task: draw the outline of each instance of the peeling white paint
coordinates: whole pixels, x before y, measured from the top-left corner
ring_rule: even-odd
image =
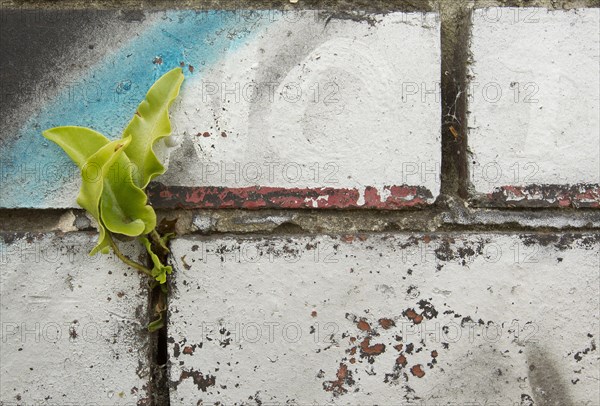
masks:
[[[490,193],[497,187],[511,185],[547,184],[570,185],[581,183],[600,184],[600,110],[600,53],[600,10],[596,8],[551,11],[541,8],[488,8],[473,11],[471,50],[473,61],[469,68],[472,78],[469,87],[469,148],[472,153],[470,164],[471,180],[477,192]]]
[[[599,377],[598,337],[599,273],[599,239],[591,234],[575,237],[564,234],[515,235],[511,234],[442,234],[436,235],[380,234],[357,236],[249,237],[195,238],[177,239],[173,244],[176,288],[171,299],[169,316],[171,404],[184,405],[196,402],[230,404],[259,401],[268,404],[390,404],[390,400],[434,404],[520,404],[529,397],[538,404],[599,404],[597,385]],[[346,378],[337,390],[335,383],[344,372],[347,367]],[[189,269],[182,268],[180,257],[184,256]],[[365,350],[380,354],[366,357]],[[190,373],[196,374],[196,384]]]
[[[60,237],[51,234],[18,238],[13,241],[0,243],[0,259],[2,266],[0,277],[1,334],[0,359],[0,403],[8,405],[53,404],[84,404],[131,405],[145,398],[149,374],[147,339],[148,335],[145,331],[148,292],[139,276],[113,256],[88,256],[97,236],[91,233],[70,233]],[[134,257],[141,253],[138,248],[127,244],[123,252]]]
[[[326,22],[317,18],[317,12],[286,13],[287,17],[259,29],[254,37],[235,50],[226,50],[221,63],[210,68],[204,75],[188,79],[179,102],[174,106],[173,121],[177,123],[177,131],[193,146],[195,158],[175,153],[185,171],[168,172],[163,179],[168,185],[245,187],[254,185],[293,188],[336,187],[362,190],[360,204],[364,203],[364,187],[371,186],[381,190],[390,185],[425,186],[436,197],[439,191],[441,154],[440,119],[440,94],[436,91],[440,78],[440,26],[435,13],[395,13],[368,16],[374,23],[332,18]],[[289,95],[293,91],[300,95],[297,100]]]

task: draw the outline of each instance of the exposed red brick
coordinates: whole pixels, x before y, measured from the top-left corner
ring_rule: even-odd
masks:
[[[425,377],[425,373],[422,369],[421,365],[419,364],[412,366],[410,370],[412,374],[413,375],[419,378],[422,378],[424,375]]]
[[[496,188],[493,192],[488,194],[487,198],[480,202],[480,206],[509,207],[556,207],[565,208],[569,207],[578,208],[600,208],[600,186],[596,184],[554,185],[538,185],[534,184],[525,186],[515,186],[509,185]]]
[[[376,356],[381,354],[386,351],[385,350],[385,345],[383,344],[375,344],[371,346],[370,343],[370,337],[367,337],[362,341],[360,345],[361,349],[361,354],[364,356]]]
[[[371,327],[370,324],[363,319],[361,319],[357,324],[358,329],[366,332],[371,331]]]
[[[207,392],[209,387],[215,386],[216,382],[216,377],[212,375],[205,375],[198,371],[192,369],[188,371],[185,370],[181,372],[179,382],[183,381],[185,379],[192,378],[196,386],[203,392]]]
[[[386,318],[382,318],[378,321],[381,327],[386,330],[391,328],[391,327],[395,326],[395,324],[393,320]]]
[[[420,324],[422,322],[423,318],[423,316],[415,312],[414,309],[407,309],[405,312],[405,316],[411,320],[416,324]]]
[[[401,365],[403,367],[405,367],[407,363],[406,357],[402,354],[396,359],[396,364]]]
[[[337,380],[325,382],[323,385],[324,390],[327,391],[332,392],[336,395],[340,395],[346,393],[348,390],[343,386],[346,384],[351,386],[355,383],[352,379],[352,373],[348,369],[347,365],[341,362],[336,375]]]
[[[354,240],[354,235],[348,234],[346,235],[344,235],[341,237],[342,241],[346,242],[347,243],[352,243]]]
[[[181,208],[190,209],[211,208],[215,209],[236,208],[252,209],[271,208],[306,209],[339,209],[343,208],[370,209],[382,209],[391,210],[412,207],[425,207],[432,193],[423,187],[395,186],[389,187],[391,195],[387,197],[384,201],[373,198],[365,199],[364,204],[359,204],[360,196],[358,189],[335,188],[330,187],[318,188],[288,188],[255,186],[239,188],[213,187],[195,187],[167,186],[154,182],[149,185],[147,190],[152,205],[156,208]]]
[[[339,380],[343,380],[345,379],[347,375],[348,369],[346,365],[342,363],[339,368],[337,372],[336,376],[338,379]]]

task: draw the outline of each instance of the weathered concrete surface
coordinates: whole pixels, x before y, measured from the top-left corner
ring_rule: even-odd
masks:
[[[597,235],[547,234],[443,234],[431,235],[391,234],[358,234],[328,237],[324,236],[184,238],[173,241],[176,285],[169,306],[171,405],[221,404],[388,404],[595,405],[600,403],[597,387],[599,376],[598,338],[599,318],[599,239]]]
[[[599,49],[600,39],[600,9],[592,8],[563,11],[551,11],[541,8],[490,8],[474,10],[472,22],[471,55],[468,111],[468,142],[472,157],[470,161],[470,179],[476,193],[483,194],[482,200],[491,200],[492,205],[511,206],[600,207],[600,114],[599,110],[600,96]]]
[[[97,236],[91,233],[49,234],[34,234],[18,235],[3,233],[0,248],[1,273],[0,278],[0,323],[1,327],[0,368],[0,405],[62,405],[73,404],[106,405],[125,405],[148,404],[148,335],[145,331],[148,292],[139,276],[113,256],[88,256]],[[135,258],[142,251],[128,245],[124,251]]]
[[[3,183],[0,207],[73,208],[80,175],[59,147],[41,138],[40,131],[56,125],[80,125],[94,128],[112,138],[118,137],[149,87],[162,73],[181,65],[187,77],[172,113],[174,137],[156,147],[178,146],[171,156],[170,169],[150,191],[155,207],[320,208],[362,208],[391,209],[429,205],[439,195],[441,154],[440,23],[438,14],[424,12],[340,15],[311,10],[285,12],[271,10],[249,12],[176,10],[128,13],[114,10],[90,11],[1,11],[4,22],[2,52],[12,56],[2,80],[6,95],[6,129],[1,133],[0,172]],[[43,63],[37,59],[26,62],[35,65],[28,83],[18,76],[26,57],[18,39],[29,37],[45,58]],[[88,19],[91,34],[76,35]],[[41,83],[32,90],[29,82]]]
[[[449,209],[434,208],[420,211],[371,211],[357,210],[349,211],[327,210],[268,210],[252,211],[239,209],[225,210],[157,210],[159,229],[162,233],[175,232],[179,235],[228,233],[243,234],[253,233],[268,234],[318,234],[405,231],[409,232],[472,231],[507,230],[512,229],[550,231],[590,231],[600,230],[600,211],[595,210],[559,211],[551,209],[541,209],[526,211],[519,210],[470,208],[461,201],[448,200]],[[94,230],[93,221],[83,210],[0,210],[0,232],[9,230],[21,232],[88,231]]]

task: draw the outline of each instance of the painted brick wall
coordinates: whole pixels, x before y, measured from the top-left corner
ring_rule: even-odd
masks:
[[[215,1],[203,3],[68,2],[1,2],[0,7],[1,91],[0,172],[0,405],[551,405],[600,405],[598,338],[600,331],[600,5],[595,1],[381,1],[356,3]],[[41,130],[58,125],[83,125],[117,138],[151,83],[176,65],[183,68],[186,79],[171,112],[173,135],[156,147],[168,162],[168,171],[147,190],[161,224],[176,229],[169,260],[174,269],[165,328],[158,334],[145,331],[158,299],[142,278],[111,254],[88,257],[97,235],[94,223],[76,204],[80,174],[59,148],[40,137]],[[123,242],[126,254],[143,262],[148,259],[137,241]]]

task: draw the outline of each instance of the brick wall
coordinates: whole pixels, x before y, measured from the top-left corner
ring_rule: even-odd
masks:
[[[189,405],[193,404],[304,405],[599,405],[600,181],[600,9],[597,1],[485,1],[267,2],[223,1],[203,2],[69,2],[2,2],[0,31],[2,104],[0,140],[0,293],[0,405]],[[166,328],[156,335],[145,331],[157,300],[144,281],[113,255],[87,257],[96,237],[94,222],[75,204],[80,173],[59,148],[40,137],[40,130],[58,125],[84,125],[117,138],[152,82],[175,66],[183,66],[186,79],[171,112],[173,136],[159,146],[170,168],[147,191],[163,225],[171,224],[179,234],[171,244],[170,264],[174,267]],[[147,262],[139,244],[127,242],[126,254]]]

